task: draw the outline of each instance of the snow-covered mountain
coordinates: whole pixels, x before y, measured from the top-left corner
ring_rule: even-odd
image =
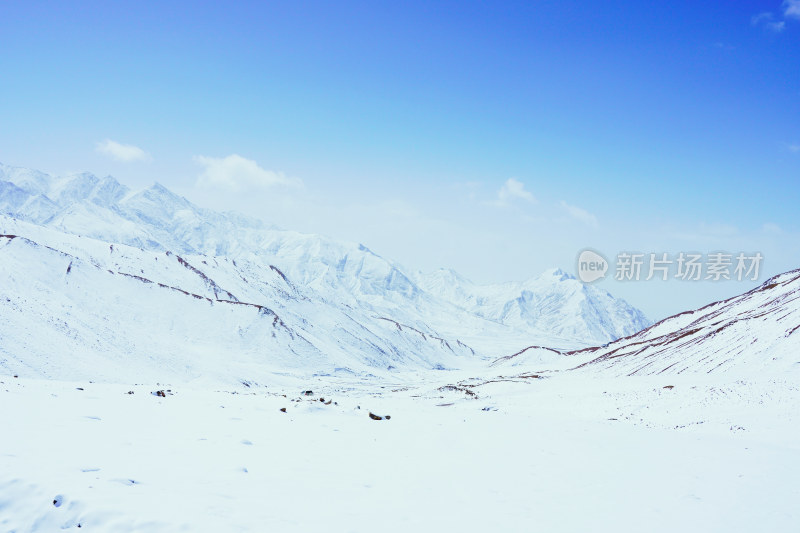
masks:
[[[577,368],[582,370],[617,376],[636,375],[712,374],[722,372],[745,376],[780,375],[789,372],[800,372],[800,270],[794,270],[769,279],[759,287],[741,295],[667,318],[643,331],[605,346],[576,351],[568,355],[590,360]]]
[[[209,378],[225,381],[261,381],[268,374],[292,370],[322,374],[362,374],[397,368],[451,368],[462,365],[461,359],[474,360],[474,351],[456,339],[446,339],[324,299],[289,280],[277,267],[265,268],[259,263],[225,258],[149,251],[63,233],[0,216],[0,303],[0,367],[3,373],[62,379],[181,381]]]
[[[571,349],[599,344],[635,332],[648,324],[639,311],[599,290],[585,287],[559,270],[522,283],[480,287],[448,270],[427,276],[406,274],[405,269],[358,244],[343,243],[325,237],[277,229],[253,218],[201,208],[158,184],[135,192],[110,177],[100,178],[86,172],[57,178],[37,171],[0,165],[0,228],[5,236],[1,255],[6,303],[2,308],[6,324],[2,350],[7,356],[50,351],[36,332],[38,328],[54,328],[47,342],[69,345],[74,353],[88,350],[121,361],[144,350],[149,354],[189,352],[201,350],[228,354],[234,346],[237,356],[277,367],[303,366],[325,372],[343,369],[362,371],[406,365],[447,368],[464,365],[465,357],[498,357],[533,343]],[[277,318],[284,327],[266,333],[256,325]],[[121,331],[95,336],[99,324],[115,323]],[[189,370],[193,365],[185,361],[168,363]],[[143,323],[154,333],[141,340]],[[27,337],[14,336],[14,331],[28,331]],[[115,307],[125,293],[126,305]],[[126,318],[127,308],[136,318]]]
[[[486,285],[477,285],[449,269],[440,269],[430,274],[417,276],[417,284],[429,293],[451,302],[478,316],[524,330],[546,331],[563,338],[590,339],[603,342],[630,335],[648,326],[649,322],[642,313],[625,302],[596,287],[583,284],[573,276],[559,269],[554,269],[523,282]]]

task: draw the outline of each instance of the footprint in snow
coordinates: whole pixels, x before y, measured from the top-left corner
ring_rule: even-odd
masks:
[[[243,439],[241,442],[241,444],[249,446],[253,445],[254,444],[250,441],[246,439]]]

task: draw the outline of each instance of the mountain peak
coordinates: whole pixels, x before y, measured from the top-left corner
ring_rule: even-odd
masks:
[[[176,194],[156,181],[152,186],[124,199],[126,204],[141,209],[147,207],[150,209],[158,209],[167,213],[171,216],[177,210],[194,208],[193,204],[183,197]]]
[[[129,188],[121,184],[113,177],[109,175],[99,180],[89,198],[93,202],[99,205],[108,206],[118,203],[129,192]]]
[[[520,285],[524,288],[534,290],[543,286],[548,286],[576,280],[575,276],[572,275],[560,268],[553,268],[546,270],[537,276],[532,277],[524,281]]]
[[[49,197],[58,204],[63,207],[88,197],[100,180],[95,175],[87,172],[69,174],[63,178],[55,179],[50,187],[48,194]]]
[[[42,172],[22,167],[17,167],[0,164],[0,180],[11,182],[19,188],[32,195],[47,195],[54,177]]]
[[[189,203],[184,197],[178,195],[163,185],[159,182],[154,182],[151,186],[143,191],[142,192],[146,193],[151,196],[161,197],[168,198],[172,201],[183,203]]]
[[[555,278],[559,281],[573,280],[576,279],[573,275],[566,272],[560,268],[555,268],[546,270],[539,278]]]
[[[471,281],[455,270],[451,268],[439,268],[431,274],[431,275],[439,278],[445,280],[463,285],[470,285],[474,284]]]

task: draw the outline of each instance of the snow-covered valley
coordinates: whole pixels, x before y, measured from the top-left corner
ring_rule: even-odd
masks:
[[[199,208],[158,185],[136,193],[112,179],[80,174],[59,178],[26,169],[0,167],[0,531],[342,531],[795,531],[798,518],[800,460],[800,271],[787,272],[742,295],[651,324],[640,311],[556,268],[523,282],[480,286],[451,270],[414,273],[360,245],[268,227],[261,222]]]
[[[521,378],[475,386],[471,395],[425,376],[407,377],[402,383],[322,379],[290,380],[264,388],[227,390],[203,388],[31,380],[3,376],[0,385],[0,473],[0,528],[4,531],[219,531],[600,531],[793,531],[798,521],[798,414],[800,395],[797,383],[780,379],[725,382],[695,375],[664,378],[592,379],[560,375],[548,378]],[[391,419],[371,420],[369,412]]]

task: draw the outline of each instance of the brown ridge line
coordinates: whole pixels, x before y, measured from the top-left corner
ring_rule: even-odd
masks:
[[[294,288],[292,284],[288,279],[286,275],[277,267],[273,265],[269,265],[269,268],[277,273],[287,284],[293,288]]]
[[[223,303],[233,305],[239,305],[256,308],[263,314],[274,316],[273,322],[273,326],[279,325],[287,329],[288,328],[279,316],[271,309],[265,306],[258,304],[243,302],[236,300],[227,300],[219,299],[213,300],[204,296],[186,291],[177,287],[155,282],[144,277],[123,272],[117,272],[117,274],[132,278],[144,283],[155,284],[162,288],[173,290],[200,300],[204,300],[210,303]],[[115,272],[108,271],[113,274]]]
[[[669,320],[689,314],[698,313],[717,305],[728,304],[735,300],[744,300],[749,299],[756,295],[781,285],[786,285],[800,279],[800,269],[795,269],[772,277],[765,281],[762,285],[742,294],[708,304],[695,310],[684,311],[663,319],[649,327],[636,333],[616,340],[613,344],[643,336],[649,331]],[[672,341],[668,339],[660,343],[655,342],[663,337],[671,335],[668,333],[651,339],[647,339],[633,343],[625,343],[595,359],[586,362],[576,367],[578,368],[607,359],[609,355],[625,347],[629,347],[638,344],[647,344],[662,345]],[[586,352],[598,351],[602,346],[597,346],[567,352],[563,355],[571,356]],[[700,320],[708,318],[714,314],[706,314],[691,322],[687,327],[695,324]],[[789,280],[775,281],[781,276],[794,275]],[[689,332],[696,332],[701,328],[697,328]]]
[[[178,255],[175,255],[177,262],[200,277],[212,290],[216,297],[218,292],[226,294],[230,300],[239,300],[233,294],[226,290],[221,288],[217,283],[187,261]]]
[[[490,366],[494,366],[502,361],[506,361],[518,356],[531,349],[542,349],[551,351],[560,355],[565,355],[564,353],[558,350],[551,348],[543,346],[535,345],[531,345],[513,354],[507,356],[503,356],[495,360],[488,365]]]
[[[279,316],[272,310],[259,304],[248,303],[235,300],[223,300],[221,299],[213,300],[207,297],[189,292],[179,288],[150,280],[141,276],[136,275],[123,272],[116,272],[118,274],[135,279],[144,283],[155,284],[162,288],[173,290],[200,300],[204,300],[212,303],[217,302],[238,305],[243,305],[256,308],[262,313],[274,316],[273,322],[273,326],[279,325],[288,330],[289,329]],[[18,238],[34,246],[43,247],[66,257],[70,257],[83,262],[81,259],[68,253],[58,250],[49,246],[40,244],[28,238],[15,235],[0,234],[0,238],[6,238],[10,240]],[[186,263],[178,255],[179,262]],[[175,255],[167,250],[166,255]],[[108,269],[109,274],[114,274],[116,273]],[[101,268],[96,264],[92,263],[97,268]],[[200,273],[203,277],[207,279],[201,271]],[[227,291],[222,291],[231,296]],[[194,269],[190,264],[190,268]]]
[[[406,325],[385,317],[374,317],[380,320],[384,320],[392,323],[401,331],[405,328],[409,329],[421,335],[426,340],[429,338],[438,341],[452,351],[454,351],[446,339],[425,333],[411,326]],[[475,354],[474,349],[457,339],[456,340],[457,344],[470,350],[473,355]]]

